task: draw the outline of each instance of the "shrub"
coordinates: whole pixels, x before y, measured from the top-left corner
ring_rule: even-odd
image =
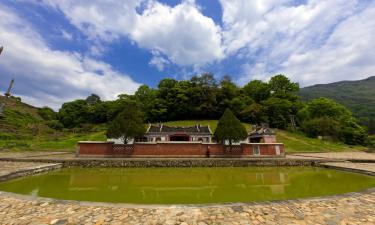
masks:
[[[64,127],[62,123],[61,123],[57,120],[50,120],[52,121],[48,121],[46,124],[47,126],[53,129],[61,131]]]

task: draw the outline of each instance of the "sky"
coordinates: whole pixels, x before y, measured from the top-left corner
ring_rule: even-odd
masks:
[[[15,79],[13,94],[22,98],[23,101],[36,106],[48,106],[58,110],[63,102],[86,97],[92,93],[98,94],[103,100],[113,100],[121,93],[133,94],[142,83],[155,88],[162,78],[186,79],[205,72],[213,73],[216,79],[220,79],[225,75],[229,75],[235,83],[241,86],[254,79],[266,81],[275,74],[284,74],[294,81],[299,83],[301,87],[344,80],[356,80],[375,75],[375,0],[199,0],[42,0],[0,0],[0,46],[4,46],[4,50],[0,57],[0,92],[5,91],[11,79]]]

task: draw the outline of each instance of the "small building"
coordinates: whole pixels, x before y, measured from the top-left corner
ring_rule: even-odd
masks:
[[[161,124],[156,125],[150,124],[144,136],[143,141],[150,142],[155,142],[162,141],[160,142],[179,141],[184,141],[197,142],[210,143],[212,140],[212,133],[208,125],[204,126],[199,124],[192,126],[181,127],[179,126],[169,126]]]
[[[261,125],[263,126],[254,126],[252,131],[249,133],[248,142],[249,143],[276,143],[276,136],[274,132],[269,128],[267,126]]]

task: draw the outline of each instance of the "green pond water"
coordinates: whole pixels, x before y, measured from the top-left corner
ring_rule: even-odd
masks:
[[[186,204],[209,203],[238,202],[246,202],[268,200],[278,200],[331,195],[363,190],[368,188],[375,187],[375,178],[370,176],[315,167],[226,167],[224,168],[77,168],[63,169],[43,174],[21,178],[0,183],[0,190],[29,195],[62,199],[107,202],[135,203],[152,204]]]

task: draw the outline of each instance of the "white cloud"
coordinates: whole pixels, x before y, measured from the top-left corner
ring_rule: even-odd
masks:
[[[171,63],[161,55],[160,54],[159,52],[155,51],[153,53],[153,57],[149,63],[149,65],[155,66],[159,71],[163,71],[165,66]]]
[[[136,25],[131,33],[131,38],[137,42],[141,47],[158,51],[166,55],[173,62],[179,65],[185,66],[194,65],[203,65],[210,62],[221,59],[225,56],[221,47],[221,42],[220,27],[216,26],[213,20],[203,15],[194,3],[188,2],[184,2],[172,8],[166,5],[156,2],[151,2],[141,15],[137,15],[137,21]]]
[[[290,55],[288,59],[283,62],[282,68],[285,73],[291,74],[292,78],[300,80],[303,84],[308,85],[318,83],[324,83],[333,82],[339,80],[355,80],[365,78],[374,74],[375,68],[375,44],[374,40],[375,34],[375,19],[373,19],[375,14],[375,3],[360,13],[345,20],[338,25],[324,44],[318,48],[309,51],[304,53],[295,53]]]
[[[371,60],[364,60],[371,57],[373,63],[375,58],[369,49],[374,45],[368,38],[375,35],[374,12],[370,11],[375,5],[354,0],[339,0],[323,1],[309,0],[301,4],[297,4],[293,1],[247,1],[237,0],[231,1],[221,0],[223,11],[223,20],[224,24],[223,35],[227,55],[239,56],[250,61],[242,66],[243,74],[239,82],[243,84],[252,79],[261,79],[265,80],[275,73],[285,73],[303,85],[318,83],[323,83],[345,79],[360,79],[366,77],[373,68]],[[357,63],[361,63],[360,67]]]
[[[169,61],[181,66],[200,66],[223,58],[224,54],[221,45],[221,38],[220,27],[216,25],[212,19],[203,15],[194,1],[185,1],[173,7],[150,0],[103,1],[95,0],[91,1],[75,0],[66,0],[60,1],[44,0],[44,2],[61,10],[71,22],[74,25],[87,34],[90,39],[99,40],[106,42],[110,42],[122,37],[128,37],[140,46],[153,52],[157,52],[161,53],[167,57]],[[150,64],[155,65],[155,57]],[[142,12],[137,13],[137,9]]]
[[[69,41],[73,40],[73,35],[70,33],[64,30],[61,30],[61,34],[63,38]]]
[[[74,26],[83,31],[92,39],[101,39],[107,41],[111,41],[121,36],[125,36],[129,34],[136,22],[136,8],[140,5],[143,0],[119,0],[115,1],[89,0],[91,1],[83,0],[61,0],[57,1],[53,0],[42,0],[43,2],[60,10],[61,10]]]
[[[16,80],[14,90],[16,95],[21,96],[28,102],[39,106],[46,105],[53,107],[56,109],[64,102],[70,100],[87,96],[91,93],[95,93],[99,95],[104,99],[114,99],[119,93],[133,93],[139,85],[128,76],[115,71],[110,65],[81,55],[75,52],[58,51],[50,49],[48,45],[42,37],[34,31],[33,27],[26,21],[17,16],[12,10],[4,6],[0,5],[0,12],[1,16],[0,25],[0,41],[4,46],[4,51],[0,60],[1,82],[2,88],[13,76]]]

